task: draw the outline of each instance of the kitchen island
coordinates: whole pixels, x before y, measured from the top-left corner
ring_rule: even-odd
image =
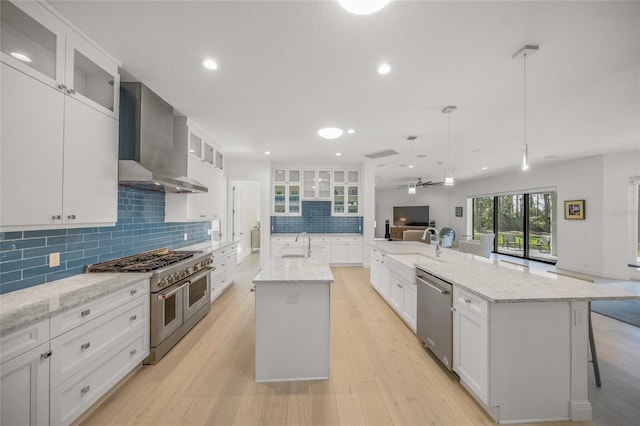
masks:
[[[443,250],[441,257],[435,257],[435,247],[415,242],[398,242],[374,241],[371,245],[372,253],[396,270],[404,263],[407,269],[417,267],[453,285],[453,370],[460,378],[460,382],[490,415],[499,423],[571,420],[578,421],[592,419],[591,405],[588,399],[588,350],[589,300],[640,299],[638,295],[605,285],[599,285],[534,269],[451,250]],[[374,275],[372,270],[372,282],[384,287]],[[378,290],[384,298],[384,291]]]
[[[257,382],[329,379],[330,320],[330,284],[334,281],[327,259],[323,257],[320,250],[313,250],[310,257],[285,257],[288,256],[302,256],[303,252],[296,250],[286,250],[273,257],[254,278],[255,290],[256,333],[255,378]]]

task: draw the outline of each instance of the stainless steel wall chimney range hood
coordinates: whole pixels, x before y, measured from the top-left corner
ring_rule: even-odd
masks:
[[[120,94],[119,151],[119,177],[120,185],[134,187],[145,190],[185,193],[209,192],[202,183],[177,174],[182,173],[186,174],[186,170],[176,171],[173,161],[173,108],[147,87],[140,83],[121,83]]]

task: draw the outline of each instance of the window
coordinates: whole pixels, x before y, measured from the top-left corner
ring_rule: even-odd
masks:
[[[640,185],[637,185],[637,192],[638,210],[636,211],[637,225],[637,263],[640,264]]]
[[[552,263],[556,263],[555,243],[556,191],[546,191],[536,193],[508,194],[491,197],[479,197],[473,199],[473,238],[477,240],[483,234],[495,232],[495,249],[498,253]],[[638,231],[640,241],[640,220],[639,218]],[[640,260],[640,242],[638,248],[638,256]]]

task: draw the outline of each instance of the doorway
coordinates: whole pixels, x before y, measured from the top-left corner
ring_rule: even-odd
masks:
[[[260,250],[260,211],[261,185],[260,181],[254,180],[234,180],[231,187],[232,191],[232,240],[238,243],[238,262],[240,262],[252,253]]]

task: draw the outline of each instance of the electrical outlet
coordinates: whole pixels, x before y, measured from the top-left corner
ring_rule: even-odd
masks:
[[[51,268],[56,267],[60,265],[60,253],[58,252],[54,252],[56,253],[50,253],[49,256],[49,267]]]
[[[186,233],[184,233],[184,241],[187,241],[188,239],[188,234]]]
[[[212,234],[212,230],[211,229],[207,229],[207,235],[211,235]]]

